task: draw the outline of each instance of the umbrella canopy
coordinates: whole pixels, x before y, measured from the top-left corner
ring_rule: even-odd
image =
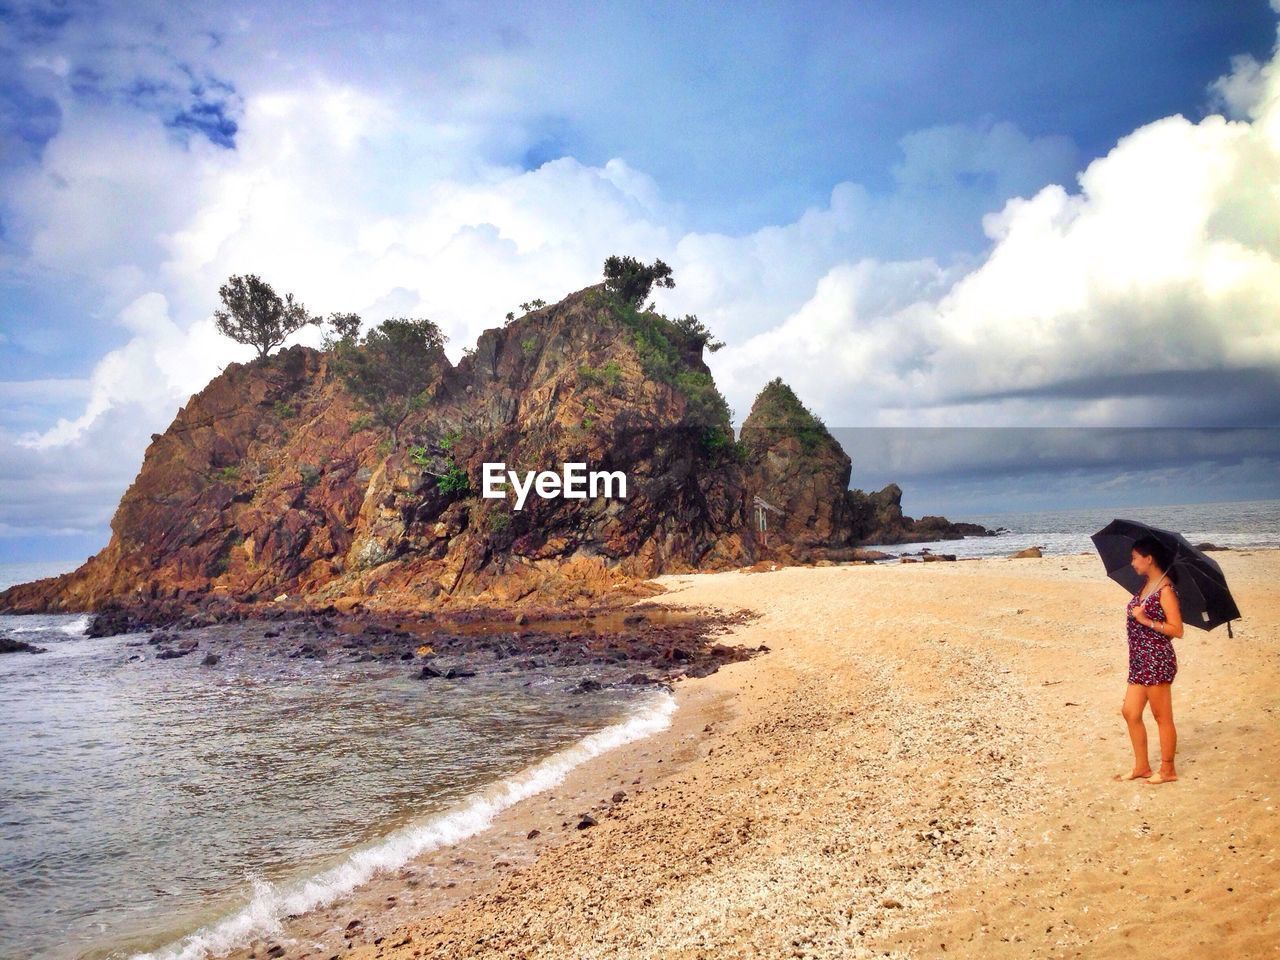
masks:
[[[1169,572],[1171,577],[1175,577],[1184,624],[1207,630],[1226,622],[1229,636],[1233,636],[1230,621],[1241,616],[1227,586],[1225,577],[1218,563],[1188,542],[1182,535],[1133,520],[1115,519],[1091,538],[1102,559],[1108,575],[1134,594],[1145,584],[1145,578],[1138,574],[1131,565],[1133,543],[1145,535],[1160,542],[1168,549],[1172,559]]]

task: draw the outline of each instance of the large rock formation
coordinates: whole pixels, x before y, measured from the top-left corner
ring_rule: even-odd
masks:
[[[823,424],[779,378],[763,388],[742,427],[740,441],[744,448],[748,487],[764,504],[757,504],[757,513],[763,511],[768,534],[764,539],[772,551],[796,560],[843,559],[858,555],[858,544],[891,544],[953,539],[991,533],[978,524],[952,523],[941,517],[924,517],[918,521],[902,513],[900,488],[894,483],[873,494],[848,489],[852,470],[852,460]]]
[[[850,459],[780,380],[763,391],[735,444],[724,404],[702,359],[702,339],[664,318],[619,304],[598,284],[486,333],[456,367],[445,360],[422,372],[421,399],[392,436],[355,402],[335,368],[334,355],[297,346],[251,364],[232,364],[188,403],[148,448],[141,471],[118,505],[109,545],[73,573],[12,588],[0,595],[0,610],[94,610],[109,604],[202,604],[217,599],[266,602],[283,594],[310,602],[435,607],[465,599],[482,603],[579,602],[660,572],[724,568],[763,559],[808,560],[910,534],[915,524],[901,515],[897,487],[869,496],[849,491]],[[511,469],[558,469],[568,461],[628,474],[626,499],[529,499],[523,507],[479,496],[483,463],[501,461]],[[756,535],[753,500],[758,495],[782,510],[766,544]]]
[[[762,516],[767,530],[766,543],[775,550],[787,551],[796,559],[811,559],[816,551],[823,556],[855,546],[858,540],[847,496],[852,461],[816,416],[806,409],[790,387],[777,378],[762,389],[742,427],[740,441],[743,448],[749,487],[756,501],[757,518]]]

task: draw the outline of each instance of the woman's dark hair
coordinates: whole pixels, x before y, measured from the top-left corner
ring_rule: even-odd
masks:
[[[1163,572],[1167,573],[1171,582],[1177,583],[1177,573],[1172,567],[1172,554],[1168,547],[1161,542],[1150,536],[1142,536],[1133,543],[1132,549],[1143,556],[1153,559],[1156,564]]]

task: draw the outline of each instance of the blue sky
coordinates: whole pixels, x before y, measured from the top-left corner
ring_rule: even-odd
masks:
[[[1267,2],[731,4],[345,4],[0,3],[0,557],[73,556],[106,539],[106,523],[146,444],[191,393],[245,349],[219,340],[208,323],[219,283],[232,272],[256,271],[320,311],[357,310],[371,323],[398,312],[431,315],[448,331],[453,356],[523,299],[554,299],[597,280],[604,255],[623,251],[672,263],[678,281],[661,308],[696,312],[730,346],[708,359],[740,421],[762,383],[781,374],[831,427],[1080,426],[1276,427],[1280,409],[1280,212],[1266,188],[1280,177],[1280,82],[1273,67],[1278,13]],[[1219,499],[1227,484],[1254,491],[1253,477],[1187,471],[1179,500]]]

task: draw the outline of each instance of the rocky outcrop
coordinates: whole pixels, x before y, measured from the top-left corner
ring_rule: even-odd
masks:
[[[990,536],[997,533],[978,524],[962,522],[951,522],[940,516],[926,515],[917,520],[903,514],[901,506],[902,489],[896,484],[892,482],[880,491],[868,494],[858,489],[848,491],[847,495],[854,526],[860,543],[885,545],[960,539],[973,536]]]
[[[619,303],[598,284],[487,332],[455,367],[443,358],[422,373],[418,399],[394,431],[378,424],[347,390],[333,355],[298,346],[249,364],[232,364],[187,403],[164,434],[155,436],[139,473],[118,506],[108,546],[70,574],[12,588],[0,595],[0,610],[110,610],[127,619],[139,605],[169,609],[299,601],[309,606],[427,608],[471,603],[585,605],[613,592],[644,594],[637,582],[662,572],[725,568],[777,557],[783,562],[852,554],[858,543],[948,527],[940,518],[904,519],[896,486],[869,496],[849,489],[850,459],[780,380],[765,388],[735,443],[724,403],[702,358],[703,340],[681,325]],[[478,495],[485,462],[501,462],[515,470],[556,469],[571,461],[628,475],[626,499],[528,499],[523,508]],[[758,495],[782,510],[767,543],[756,535],[753,500]]]
[[[953,523],[935,515],[915,520],[901,512],[902,488],[892,483],[874,494],[848,488],[852,470],[852,460],[819,419],[807,410],[791,388],[777,378],[762,389],[742,427],[740,440],[745,452],[748,486],[753,496],[762,499],[769,540],[776,554],[798,560],[849,559],[863,554],[858,545],[921,542],[987,535],[992,532],[977,524]]]
[[[753,497],[759,497],[769,539],[776,551],[789,550],[794,557],[807,559],[814,553],[853,547],[859,542],[847,496],[852,461],[818,418],[808,411],[788,385],[776,378],[760,392],[741,428],[740,442],[744,450],[747,481]]]

